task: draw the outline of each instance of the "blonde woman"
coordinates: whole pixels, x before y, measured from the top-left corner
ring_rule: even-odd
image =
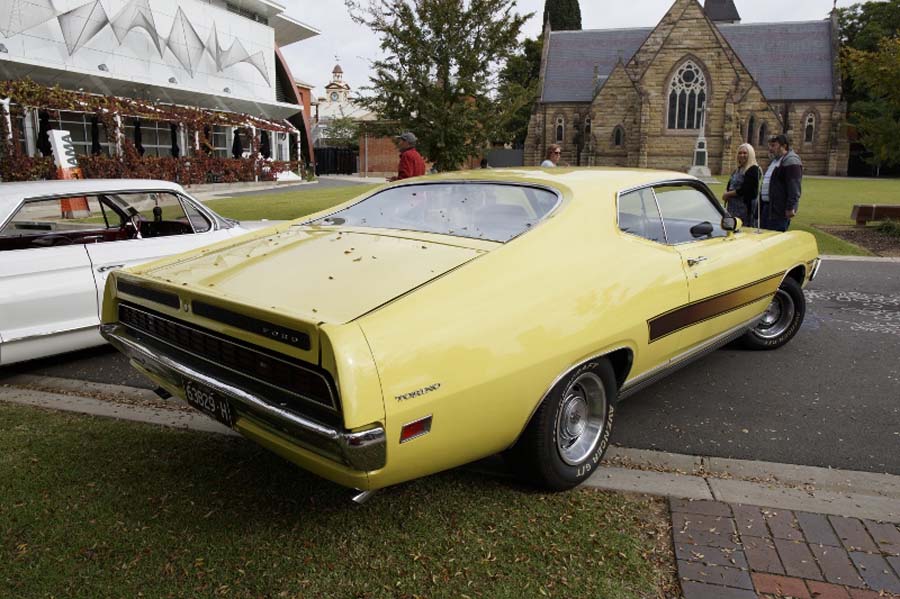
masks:
[[[756,221],[757,200],[760,186],[761,171],[757,163],[754,149],[752,145],[746,143],[739,146],[737,153],[737,167],[731,176],[727,186],[727,190],[722,197],[727,210],[731,215],[742,219],[743,223],[755,225]]]
[[[561,152],[561,146],[557,144],[550,144],[547,149],[545,160],[541,163],[541,167],[557,167],[560,160]]]

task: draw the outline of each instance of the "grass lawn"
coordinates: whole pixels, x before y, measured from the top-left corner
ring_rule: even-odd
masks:
[[[492,598],[555,597],[656,598],[673,584],[667,513],[663,501],[585,490],[546,495],[510,482],[464,470],[451,471],[382,491],[361,507],[350,502],[350,492],[307,473],[241,439],[0,404],[0,597],[209,597],[372,598],[479,597]]]
[[[208,206],[223,216],[240,220],[256,220],[264,218],[272,220],[290,220],[314,213],[366,193],[378,185],[362,184],[352,186],[316,189],[307,191],[265,194],[213,200],[206,202]]]
[[[872,255],[868,251],[817,229],[814,225],[853,225],[850,215],[853,204],[862,203],[895,204],[900,203],[900,179],[869,180],[853,179],[829,179],[806,177],[803,182],[803,192],[800,211],[791,228],[808,231],[816,237],[821,253],[831,255]],[[377,185],[359,185],[300,192],[291,192],[215,200],[206,203],[222,215],[236,219],[253,220],[264,218],[279,220],[296,218],[322,210],[374,189]],[[713,190],[718,196],[724,191],[724,187],[714,185]],[[718,177],[723,184],[727,182],[727,177]]]
[[[799,213],[792,223],[792,229],[800,229],[812,233],[817,239],[821,254],[842,255],[872,255],[868,251],[815,228],[815,225],[851,225],[855,223],[850,216],[854,204],[866,203],[885,204],[900,204],[900,179],[867,180],[847,178],[843,179],[804,177],[803,187]],[[724,191],[724,187],[715,186],[714,190],[719,196]],[[718,177],[723,184],[727,182],[727,177]]]

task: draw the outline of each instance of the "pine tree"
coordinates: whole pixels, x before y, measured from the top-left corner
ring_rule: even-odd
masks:
[[[385,57],[372,61],[373,74],[363,96],[356,101],[376,113],[385,121],[392,123],[394,130],[412,130],[418,138],[419,151],[440,171],[457,169],[470,156],[478,155],[489,141],[496,138],[501,127],[509,120],[508,113],[518,108],[506,106],[497,100],[499,67],[519,48],[517,39],[528,16],[516,14],[516,0],[374,0],[364,4],[357,0],[344,0],[354,21],[367,26],[380,37],[380,45]]]
[[[578,0],[545,0],[544,17],[542,22],[546,24],[549,18],[552,31],[582,30],[580,5]]]

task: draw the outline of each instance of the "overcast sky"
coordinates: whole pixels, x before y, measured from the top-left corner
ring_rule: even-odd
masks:
[[[344,80],[356,90],[368,83],[369,61],[379,51],[378,40],[368,29],[354,24],[349,17],[342,0],[285,0],[289,15],[321,31],[320,35],[284,48],[285,56],[295,77],[315,86],[315,95],[324,95],[323,87],[331,80],[331,72],[338,58],[344,72]],[[675,0],[632,0],[621,2],[606,0],[580,0],[583,29],[599,29],[655,26]],[[734,0],[743,22],[797,21],[822,19],[827,16],[834,0]],[[544,0],[518,0],[517,4],[519,13],[537,13],[527,22],[524,33],[530,38],[539,35]],[[837,0],[838,8],[853,5],[853,0]]]

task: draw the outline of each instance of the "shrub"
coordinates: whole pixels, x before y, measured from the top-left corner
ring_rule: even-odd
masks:
[[[893,220],[889,219],[883,221],[878,225],[877,230],[882,233],[892,237],[900,238],[900,220]]]

